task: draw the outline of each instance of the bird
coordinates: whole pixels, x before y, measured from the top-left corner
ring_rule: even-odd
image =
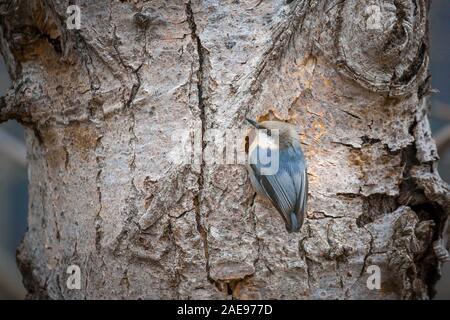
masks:
[[[285,122],[275,120],[259,122],[246,118],[246,119],[253,127],[248,135],[249,139],[249,144],[247,161],[246,165],[249,175],[251,183],[257,194],[269,200],[282,217],[284,221],[286,229],[289,233],[299,232],[303,223],[307,208],[308,187],[307,166],[305,158],[298,137],[295,126]],[[263,159],[274,155],[278,157],[277,169],[270,173],[268,162]]]

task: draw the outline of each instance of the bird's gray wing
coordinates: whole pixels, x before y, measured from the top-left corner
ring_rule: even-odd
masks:
[[[290,161],[286,161],[287,165],[288,163],[287,170],[289,174],[292,178],[294,183],[295,189],[296,199],[294,208],[294,212],[297,218],[300,227],[302,226],[306,212],[307,207],[308,187],[307,169],[304,157],[301,151],[294,153],[290,148],[290,153],[289,155]]]
[[[297,198],[294,211],[297,217],[300,227],[302,226],[306,213],[307,207],[308,187],[308,182],[307,171],[306,166],[300,166],[299,170],[299,174],[298,187],[296,188]]]
[[[262,166],[258,163],[254,164],[249,164],[255,177],[259,184],[274,206],[281,215],[289,228],[291,227],[290,213],[294,211],[297,196],[296,193],[294,182],[286,166],[287,163],[284,158],[283,151],[279,152],[280,157],[278,171],[272,175],[265,175],[261,173]]]
[[[249,164],[254,173],[254,177],[265,192],[277,210],[282,216],[289,230],[292,231],[292,228],[290,216],[293,211],[296,216],[300,228],[303,222],[307,203],[307,195],[308,183],[306,173],[306,168],[302,154],[301,154],[288,149],[279,151],[279,167],[277,173],[273,175],[261,175],[261,167],[257,164]]]

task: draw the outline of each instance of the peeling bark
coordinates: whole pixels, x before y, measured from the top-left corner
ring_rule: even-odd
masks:
[[[367,28],[367,4],[356,0],[238,1],[197,1],[106,2],[78,1],[82,14],[81,30],[68,30],[65,26],[67,0],[23,1],[0,1],[0,47],[14,82],[9,94],[0,100],[0,122],[15,118],[26,127],[30,182],[29,229],[17,255],[30,298],[75,299],[91,298],[304,299],[358,299],[362,298],[431,299],[441,263],[433,249],[433,242],[442,259],[448,244],[449,188],[438,176],[436,165],[438,158],[426,115],[429,89],[427,22],[428,2],[424,0],[381,0],[382,30]],[[300,234],[288,234],[273,207],[253,192],[243,164],[209,164],[207,157],[221,145],[209,135],[210,130],[240,130],[246,116],[261,119],[282,119],[297,125],[309,165],[309,205],[306,222]],[[177,161],[182,152],[173,132],[186,128],[194,138],[191,148],[197,151],[188,164]],[[68,290],[65,284],[67,266],[77,263],[82,271],[82,290]],[[366,268],[374,264],[381,268],[382,290],[368,290]]]

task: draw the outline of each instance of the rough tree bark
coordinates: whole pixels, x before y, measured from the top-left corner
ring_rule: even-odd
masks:
[[[264,298],[288,299],[431,298],[439,275],[439,264],[431,244],[442,237],[450,205],[448,186],[440,180],[436,170],[437,155],[426,115],[429,89],[427,22],[428,0],[340,1],[286,0],[215,1],[211,0],[125,1],[1,0],[0,45],[14,83],[8,95],[1,99],[0,120],[16,119],[26,127],[29,168],[29,228],[17,256],[30,298]],[[242,127],[245,116],[288,120],[297,124],[309,165],[310,190],[308,216],[300,234],[287,234],[281,219],[272,206],[253,194],[244,165],[211,165],[204,160],[182,165],[171,159],[179,153],[179,145],[170,136],[176,129],[187,128],[201,131],[201,156],[217,146],[208,139],[208,129],[236,129]],[[66,268],[73,263],[81,266],[82,290],[68,290]],[[73,3],[81,8],[81,30],[66,29],[66,8]],[[368,290],[366,267],[375,264],[381,268],[381,290]],[[368,27],[368,20],[374,18],[366,6],[373,4],[380,8],[381,28]]]

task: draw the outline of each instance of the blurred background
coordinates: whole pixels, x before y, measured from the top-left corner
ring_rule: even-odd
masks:
[[[13,121],[0,124],[0,299],[22,299],[26,293],[23,287],[21,277],[16,265],[15,252],[27,227],[27,209],[28,205],[27,188],[27,172],[23,131],[20,125]],[[431,62],[432,87],[441,91],[431,97],[431,112],[429,117],[441,160],[439,166],[441,177],[450,184],[450,44],[450,0],[433,0],[430,16],[431,50],[430,48]],[[443,270],[443,276],[437,286],[437,294],[435,299],[450,299],[450,263],[446,263]],[[2,58],[0,54],[0,96],[5,94],[11,83]]]

